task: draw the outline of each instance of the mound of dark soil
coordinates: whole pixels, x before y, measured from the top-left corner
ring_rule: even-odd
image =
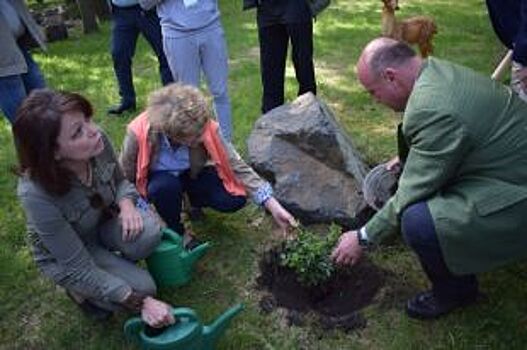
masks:
[[[340,328],[348,330],[365,327],[366,321],[357,311],[370,304],[380,287],[384,284],[385,276],[384,271],[374,265],[365,258],[352,268],[342,269],[337,270],[333,277],[322,285],[311,287],[305,287],[298,282],[296,273],[290,269],[280,265],[280,253],[283,248],[279,247],[266,252],[260,263],[260,275],[257,279],[257,284],[259,288],[267,291],[271,294],[263,297],[260,303],[261,310],[268,313],[278,306],[289,310],[288,318],[289,324],[302,325],[301,314],[312,312],[318,316],[322,328]]]

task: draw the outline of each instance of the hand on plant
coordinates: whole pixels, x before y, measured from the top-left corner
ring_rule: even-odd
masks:
[[[143,228],[143,220],[139,212],[130,198],[123,198],[119,203],[120,211],[119,218],[121,219],[122,231],[122,237],[124,242],[132,241],[142,232]]]
[[[266,208],[272,215],[275,221],[282,229],[283,237],[287,239],[290,234],[290,228],[299,226],[297,222],[291,214],[284,208],[282,206],[274,197],[270,197],[264,204]]]
[[[146,297],[143,302],[141,312],[141,316],[144,322],[145,322],[150,326],[156,328],[167,326],[175,322],[174,316],[172,314],[170,305],[166,303],[151,297]]]
[[[353,265],[357,263],[360,258],[362,254],[362,248],[359,244],[357,235],[357,231],[349,231],[342,234],[337,245],[333,250],[331,257],[337,264],[346,265]]]

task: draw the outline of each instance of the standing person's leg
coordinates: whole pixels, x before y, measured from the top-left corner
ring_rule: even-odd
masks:
[[[309,91],[316,95],[316,85],[313,58],[313,34],[312,21],[292,24],[287,24],[287,30],[291,39],[292,51],[292,59],[295,69],[295,74],[299,85],[298,96]]]
[[[232,131],[232,125],[231,106],[228,91],[228,56],[226,43],[223,29],[219,26],[218,28],[207,32],[200,35],[199,42],[201,63],[209,89],[214,99],[215,112],[220,125],[223,136],[229,141],[231,141]]]
[[[408,301],[407,312],[410,316],[418,318],[435,318],[476,300],[478,293],[478,283],[475,275],[455,275],[451,273],[445,263],[432,218],[426,202],[419,202],[408,207],[403,213],[401,220],[403,235],[408,245],[415,251],[426,274],[432,284],[432,291],[420,293]]]
[[[20,48],[23,54],[27,65],[27,72],[21,75],[22,79],[23,79],[26,92],[28,95],[32,90],[46,87],[46,83],[42,73],[38,65],[34,60],[32,56],[28,50],[24,48]]]
[[[206,167],[198,175],[196,179],[190,179],[187,188],[187,192],[192,205],[198,207],[208,207],[223,212],[233,212],[242,208],[246,202],[246,197],[233,195],[226,190],[214,167]]]
[[[130,109],[135,109],[136,102],[136,98],[132,74],[132,59],[135,53],[136,44],[139,33],[139,30],[136,24],[137,17],[140,16],[140,10],[128,9],[124,9],[113,6],[112,48],[111,48],[114,70],[119,86],[119,93],[121,97],[121,101],[119,105],[110,109],[108,113],[119,114]]]
[[[200,65],[198,45],[195,36],[190,35],[182,38],[177,38],[163,37],[163,44],[164,50],[172,75],[177,78],[177,81],[198,87],[200,82]]]
[[[25,73],[0,77],[0,108],[10,122],[13,123],[16,116],[16,111],[26,96],[33,90],[39,88],[44,88],[46,85],[45,81],[38,65],[33,59],[30,53],[25,48],[19,47],[25,59],[27,67],[27,72]]]
[[[25,97],[26,97],[26,93],[23,78],[19,75],[11,75],[9,76],[0,77],[0,107],[2,111],[10,123],[14,123],[17,109],[22,102]]]
[[[150,175],[147,192],[149,201],[153,203],[158,213],[170,229],[180,234],[184,234],[184,228],[181,219],[182,202],[184,187],[184,182],[182,178],[185,175],[176,176],[167,172],[157,172]]]
[[[287,54],[288,38],[286,29],[284,25],[278,24],[276,25],[259,27],[258,31],[260,48],[260,63],[261,79],[263,87],[262,106],[262,112],[265,113],[274,108],[284,103],[284,87],[285,71]]]
[[[159,68],[162,84],[166,85],[175,81],[173,77],[164,52],[163,49],[163,45],[161,29],[158,16],[157,15],[155,9],[148,11],[142,11],[142,15],[139,21],[139,27],[141,32],[152,48],[158,58]]]

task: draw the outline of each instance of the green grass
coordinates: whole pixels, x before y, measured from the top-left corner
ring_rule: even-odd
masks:
[[[312,326],[287,328],[279,311],[264,316],[258,309],[258,292],[254,289],[258,258],[273,241],[268,217],[259,225],[263,213],[254,207],[249,206],[236,214],[225,215],[209,212],[206,222],[195,227],[199,235],[213,242],[215,246],[199,266],[192,283],[182,288],[161,290],[160,296],[176,305],[193,307],[208,323],[234,302],[244,302],[245,310],[233,322],[227,334],[219,344],[219,349],[523,349],[527,343],[527,272],[525,264],[519,263],[500,270],[481,275],[482,290],[487,294],[488,301],[434,322],[420,322],[408,319],[403,313],[404,299],[427,284],[416,259],[398,240],[371,254],[373,261],[394,274],[372,304],[364,310],[369,323],[366,329],[348,335],[339,331],[323,332]],[[83,317],[61,290],[39,276],[24,241],[24,218],[15,194],[16,179],[9,170],[15,162],[11,133],[6,121],[0,123],[0,186],[2,194],[0,204],[0,349],[125,349],[133,347],[124,341],[121,327],[127,315],[120,315],[105,324],[97,324]],[[359,85],[354,72],[354,65],[363,46],[380,32],[380,0],[349,1],[334,0],[332,5],[315,23],[315,55],[319,95],[332,107],[341,123],[369,162],[380,162],[396,152],[393,128],[397,120],[395,113],[375,103]],[[98,34],[86,36],[75,34],[68,41],[52,44],[48,54],[35,54],[51,87],[81,92],[93,102],[97,112],[95,118],[111,136],[117,149],[121,144],[125,125],[133,117],[130,113],[123,118],[110,118],[105,115],[106,108],[119,100],[109,50],[110,25],[104,24]],[[467,65],[489,76],[503,51],[492,32],[483,0],[406,0],[398,16],[429,14],[435,17],[439,30],[435,40],[436,56]],[[254,12],[241,12],[241,0],[221,0],[222,17],[227,37],[230,57],[230,92],[234,115],[234,142],[242,154],[246,154],[246,140],[259,113],[260,83],[257,37]],[[156,58],[146,43],[141,38],[134,61],[134,74],[139,106],[144,106],[148,93],[160,86]],[[287,71],[287,99],[294,99],[297,88],[292,68],[289,64]]]

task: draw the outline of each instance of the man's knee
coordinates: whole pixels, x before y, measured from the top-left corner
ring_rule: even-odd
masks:
[[[403,237],[406,243],[411,247],[413,247],[424,244],[429,240],[431,234],[435,233],[431,216],[426,202],[418,202],[407,207],[403,212],[401,218],[401,225]]]

